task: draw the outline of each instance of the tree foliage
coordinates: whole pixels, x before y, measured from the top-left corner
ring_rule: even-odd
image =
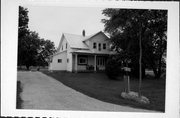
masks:
[[[105,68],[105,72],[106,74],[109,78],[115,80],[113,79],[118,79],[118,75],[119,76],[122,74],[121,69],[121,62],[115,57],[109,57],[109,60],[108,58],[107,62],[105,66],[107,66]]]
[[[28,11],[27,9],[20,6],[19,9],[19,19],[18,36],[18,66],[25,65],[28,70],[30,66],[44,66],[48,64],[49,56],[53,54],[55,51],[54,43],[49,40],[45,40],[45,39],[39,37],[38,33],[34,31],[30,31],[28,28],[28,23],[29,19],[28,15]]]
[[[110,37],[110,39],[113,45],[115,50],[119,53],[119,52],[124,51],[130,56],[133,63],[138,63],[139,55],[139,37],[141,37],[142,45],[142,64],[153,69],[154,72],[156,77],[160,77],[162,68],[163,59],[163,55],[165,55],[166,49],[166,44],[167,22],[167,10],[154,10],[134,9],[104,9],[102,14],[103,14],[107,17],[106,19],[102,19],[102,21],[105,25],[105,32],[109,33]]]

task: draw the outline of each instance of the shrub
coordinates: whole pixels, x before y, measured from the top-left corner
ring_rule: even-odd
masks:
[[[17,87],[16,100],[16,107],[17,109],[21,109],[22,108],[22,104],[23,100],[21,99],[21,95],[20,95],[22,91],[22,85],[20,81],[17,81]]]
[[[105,72],[107,76],[111,79],[117,79],[121,72],[121,65],[122,64],[118,63],[119,62],[114,59],[108,59],[107,63],[106,64]]]

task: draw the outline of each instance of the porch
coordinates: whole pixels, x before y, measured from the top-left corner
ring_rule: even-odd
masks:
[[[78,53],[73,53],[72,56],[72,71],[75,72],[91,72],[104,71],[105,69],[105,67],[108,56],[107,54],[94,54]]]

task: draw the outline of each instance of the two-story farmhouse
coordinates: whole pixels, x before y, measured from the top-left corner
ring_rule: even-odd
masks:
[[[107,59],[107,58],[109,55],[114,53],[114,52],[110,50],[110,44],[108,40],[107,41],[108,37],[102,32],[101,31],[95,34],[89,36],[85,36],[85,31],[83,31],[82,35],[78,35],[63,33],[57,50],[57,53],[52,56],[52,59],[50,64],[49,65],[49,70],[61,70],[73,72],[84,71],[93,71],[104,70]]]

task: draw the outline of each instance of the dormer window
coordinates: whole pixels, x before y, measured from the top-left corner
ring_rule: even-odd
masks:
[[[101,51],[101,43],[99,43],[99,51]]]
[[[103,49],[106,49],[106,43],[103,43]]]
[[[96,43],[94,41],[93,46],[93,48],[96,49]]]

